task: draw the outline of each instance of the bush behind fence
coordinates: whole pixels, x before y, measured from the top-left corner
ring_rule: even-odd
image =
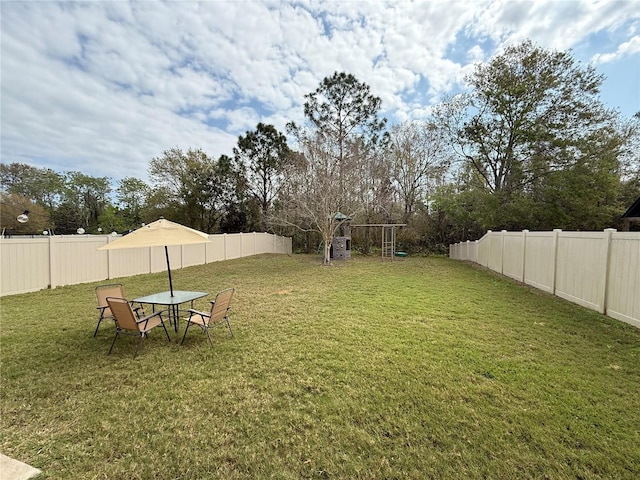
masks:
[[[640,232],[616,232],[613,228],[600,232],[567,232],[560,230],[549,232],[532,232],[525,230],[521,232],[488,232],[480,240],[464,242],[450,245],[449,256],[454,259],[471,261],[524,283],[625,322],[640,328]]]
[[[108,235],[71,235],[67,236],[0,238],[0,296],[30,292],[66,285],[92,282],[147,273],[166,271],[166,259],[164,247],[143,248],[101,251],[96,250],[116,238]],[[291,238],[265,233],[239,233],[233,234],[209,235],[210,243],[168,247],[169,257],[172,270],[219,261],[266,253],[292,254]]]

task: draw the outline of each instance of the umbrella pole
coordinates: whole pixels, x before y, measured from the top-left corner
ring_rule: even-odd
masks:
[[[168,248],[165,244],[165,252],[167,264],[169,280],[170,290],[171,297],[173,297],[174,296],[173,291],[172,281],[170,265],[168,250]]]

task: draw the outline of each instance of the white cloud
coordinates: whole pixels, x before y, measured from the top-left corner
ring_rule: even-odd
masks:
[[[485,35],[502,45],[518,42],[528,38],[546,47],[563,50],[572,48],[592,33],[623,28],[629,22],[637,23],[640,16],[637,0],[623,0],[607,1],[595,0],[573,1],[551,0],[499,0],[488,3],[478,14],[476,22],[469,27],[475,35]]]
[[[616,61],[623,57],[640,53],[640,35],[636,35],[630,40],[619,45],[615,52],[611,53],[597,53],[592,58],[593,64],[602,64]]]
[[[528,37],[546,48],[580,48],[597,64],[639,54],[640,32],[637,2],[480,0],[472,3],[465,0],[417,2],[407,0],[323,2],[252,1],[198,2],[1,2],[0,35],[2,54],[1,154],[3,163],[16,161],[63,170],[78,170],[97,176],[145,178],[149,160],[172,146],[201,148],[214,157],[230,153],[238,137],[261,121],[271,123],[283,132],[288,121],[302,122],[304,95],[313,91],[324,77],[343,70],[353,74],[383,100],[384,113],[391,121],[425,117],[433,103],[463,88],[463,77],[473,69],[474,62],[483,61],[508,44]]]

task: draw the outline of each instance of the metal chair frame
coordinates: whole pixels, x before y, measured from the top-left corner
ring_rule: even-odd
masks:
[[[119,283],[110,284],[100,285],[95,288],[95,291],[98,304],[97,308],[99,311],[99,315],[96,327],[93,336],[96,337],[102,320],[110,317],[113,321],[113,316],[106,301],[107,297],[114,297],[123,298],[125,297],[123,284]],[[142,318],[145,314],[143,307],[140,304],[138,307],[134,307],[133,310],[138,318]]]
[[[229,321],[229,313],[231,300],[235,291],[235,288],[229,288],[219,292],[211,303],[211,308],[209,312],[204,312],[193,309],[188,310],[190,316],[186,319],[187,323],[181,344],[183,344],[190,325],[195,325],[199,327],[206,333],[210,346],[213,347],[213,341],[209,331],[210,327],[215,326],[223,322],[225,322],[232,338],[234,334]]]
[[[160,310],[142,318],[137,317],[129,301],[124,298],[114,297],[107,297],[107,302],[113,316],[116,327],[116,332],[108,354],[111,354],[116,341],[121,334],[135,336],[139,337],[134,355],[134,358],[136,358],[143,338],[148,337],[149,331],[161,324],[170,343],[171,340],[162,317],[164,310]]]

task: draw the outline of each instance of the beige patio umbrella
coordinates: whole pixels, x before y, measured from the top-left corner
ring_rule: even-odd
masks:
[[[161,217],[160,219],[142,227],[111,242],[97,249],[100,250],[108,250],[134,248],[151,247],[163,246],[165,251],[171,296],[174,296],[172,282],[168,250],[168,246],[196,244],[209,242],[209,238],[207,234],[174,222],[169,221]]]

